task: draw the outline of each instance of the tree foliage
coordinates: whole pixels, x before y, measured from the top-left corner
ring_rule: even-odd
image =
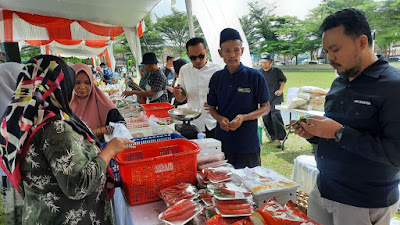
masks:
[[[372,2],[369,4],[362,7],[365,11],[371,25],[371,29],[375,31],[375,35],[376,45],[385,50],[390,48],[391,44],[396,44],[394,43],[400,42],[400,0],[384,0],[386,1]]]
[[[184,12],[180,12],[173,8],[171,15],[167,15],[159,18],[155,24],[155,28],[162,36],[165,41],[166,45],[172,47],[181,57],[186,50],[186,42],[190,39],[189,24],[187,14]],[[200,27],[196,18],[192,18],[194,19],[195,36],[202,36],[202,33]]]
[[[150,16],[149,12],[144,18],[145,26],[146,26],[144,34],[140,39],[141,43],[142,51],[143,53],[148,52],[153,52],[160,56],[162,55],[163,45],[164,47],[165,42],[162,36],[161,32],[159,32],[156,28],[156,23],[153,23],[150,17]]]
[[[240,21],[249,44],[250,52],[256,54],[267,51],[292,56],[296,56],[302,53],[309,53],[311,60],[317,51],[322,45],[321,34],[319,27],[327,16],[345,8],[359,8],[364,11],[370,23],[371,29],[376,32],[376,44],[383,49],[388,49],[392,44],[400,41],[400,0],[387,0],[383,1],[365,0],[325,0],[317,7],[311,10],[304,20],[299,20],[298,18],[285,16],[278,17],[274,15],[275,8],[273,4],[262,8],[258,2],[251,2],[248,4],[250,13],[240,18]]]
[[[40,47],[38,46],[27,45],[22,47],[20,52],[20,56],[22,60],[28,60],[33,57],[41,54]]]

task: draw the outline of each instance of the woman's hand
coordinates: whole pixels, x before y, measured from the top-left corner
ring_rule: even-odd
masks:
[[[102,135],[107,134],[107,130],[106,127],[99,127],[101,128],[94,129],[93,132],[97,137],[101,137]]]
[[[125,150],[132,148],[132,146],[128,146],[134,144],[134,142],[128,139],[124,138],[120,138],[116,137],[117,138],[113,138],[110,142],[109,141],[103,150],[99,153],[98,157],[103,159],[106,163],[108,165],[111,158]]]

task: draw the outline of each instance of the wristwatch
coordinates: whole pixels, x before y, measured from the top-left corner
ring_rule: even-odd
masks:
[[[340,129],[335,132],[334,137],[335,141],[338,142],[341,140],[343,134],[344,128],[344,127],[343,125]]]

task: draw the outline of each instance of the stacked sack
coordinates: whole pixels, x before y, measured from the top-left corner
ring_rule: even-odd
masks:
[[[325,95],[326,97],[327,92],[326,90],[318,87],[310,86],[303,86],[299,88],[299,92],[296,97],[293,98],[288,105],[289,110],[290,109],[294,109],[311,110],[323,111],[324,109]]]

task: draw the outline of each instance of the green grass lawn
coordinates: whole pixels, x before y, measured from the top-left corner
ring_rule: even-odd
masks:
[[[293,168],[293,163],[295,158],[300,155],[312,155],[312,145],[302,138],[292,133],[289,136],[285,144],[285,150],[275,147],[273,143],[270,144],[264,130],[263,132],[263,142],[261,146],[262,151],[261,152],[262,166],[268,167],[289,178],[290,178]],[[287,89],[291,87],[311,86],[315,86],[326,89],[330,88],[331,84],[334,79],[334,71],[283,71],[287,78],[287,82],[284,89],[284,95],[287,96]]]

